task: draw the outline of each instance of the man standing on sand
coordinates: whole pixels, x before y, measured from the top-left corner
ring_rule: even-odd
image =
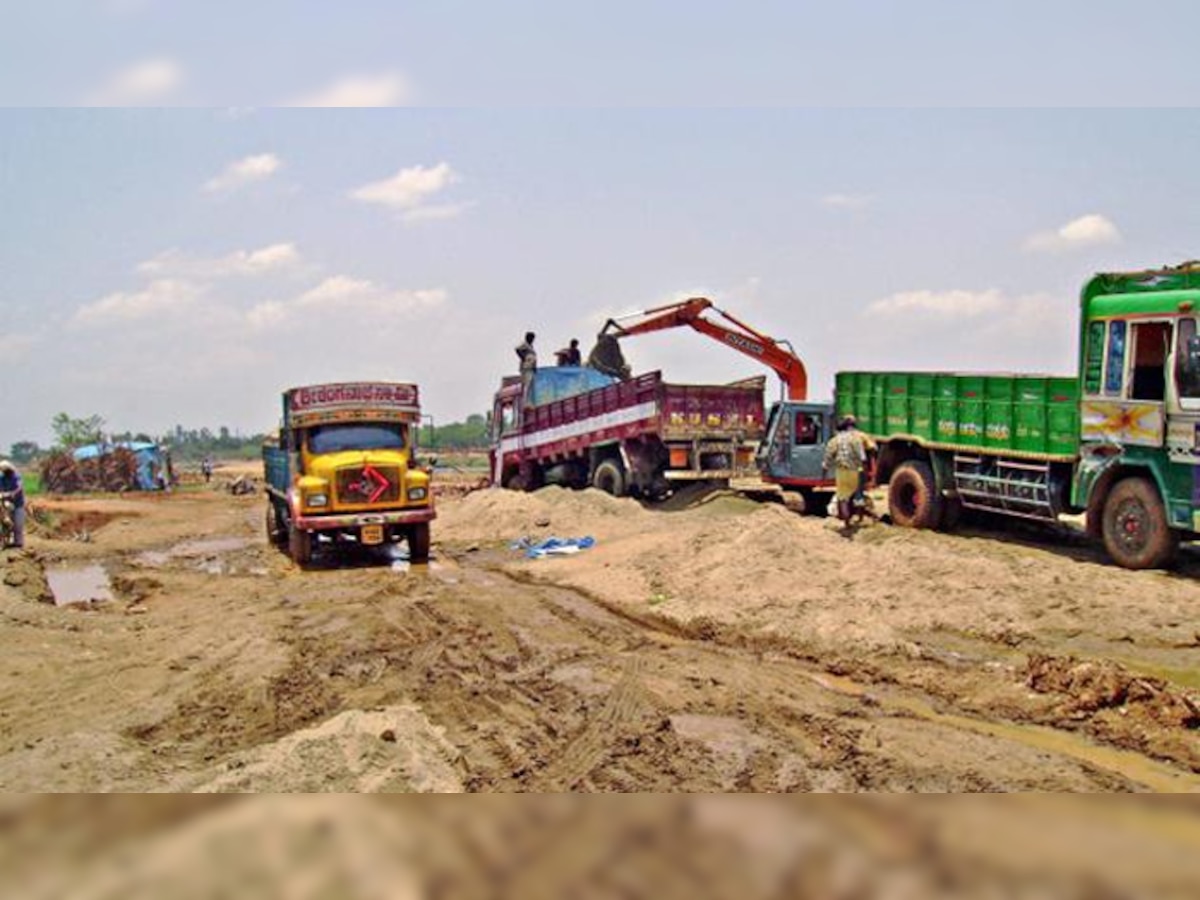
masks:
[[[856,420],[853,416],[846,416],[837,425],[838,432],[828,443],[824,459],[824,469],[834,472],[836,480],[836,494],[838,517],[847,528],[854,513],[855,499],[863,489],[863,477],[869,454],[875,448],[869,437],[858,431]]]
[[[21,477],[9,460],[0,460],[0,499],[7,499],[13,503],[13,527],[12,546],[22,548],[24,544],[25,516],[25,499]]]
[[[527,395],[534,375],[537,369],[537,356],[534,349],[535,333],[527,331],[523,342],[514,349],[520,361],[520,372],[524,389]]]

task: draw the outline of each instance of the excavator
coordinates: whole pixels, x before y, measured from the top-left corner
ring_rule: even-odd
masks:
[[[809,402],[807,369],[789,342],[765,335],[703,297],[696,297],[607,321],[586,363],[591,367],[615,377],[627,379],[631,372],[620,346],[620,339],[677,328],[688,327],[752,358],[773,370],[781,381],[781,398],[770,410],[765,437],[755,458],[763,480],[782,488],[790,505],[814,514],[824,514],[833,495],[834,483],[823,468],[825,445],[834,434],[833,404]]]

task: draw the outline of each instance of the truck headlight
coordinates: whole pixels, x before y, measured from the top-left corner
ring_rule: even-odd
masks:
[[[328,505],[328,498],[327,494],[321,493],[313,493],[315,494],[310,494],[305,497],[305,505],[309,507],[324,507]]]
[[[420,501],[426,499],[428,495],[427,489],[423,487],[418,487],[414,488],[410,488],[407,492],[408,499],[411,501]]]

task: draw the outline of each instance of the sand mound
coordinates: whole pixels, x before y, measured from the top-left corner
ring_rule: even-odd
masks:
[[[551,486],[532,493],[523,493],[499,489],[479,491],[440,509],[435,531],[439,541],[507,542],[526,536],[581,536],[587,534],[602,538],[626,533],[644,523],[647,513],[635,500],[615,498],[598,490],[575,491]]]
[[[370,711],[349,710],[315,727],[295,732],[274,743],[260,747],[225,767],[225,771],[193,790],[197,793],[459,793],[464,790],[452,764],[458,752],[415,706],[400,706]]]
[[[2,583],[15,590],[22,598],[32,602],[53,603],[54,599],[47,582],[41,562],[35,555],[27,551],[9,549],[0,552],[0,563],[3,567]]]

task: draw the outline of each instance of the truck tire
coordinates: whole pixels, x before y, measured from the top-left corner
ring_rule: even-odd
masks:
[[[266,513],[266,532],[268,543],[274,546],[278,547],[284,544],[286,537],[286,532],[281,523],[277,507],[274,501],[268,501]]]
[[[819,518],[827,518],[829,507],[834,497],[833,493],[825,491],[817,491],[806,488],[801,491],[804,503],[803,515]]]
[[[313,543],[314,539],[311,533],[297,528],[293,525],[288,528],[288,541],[289,555],[298,566],[304,567],[310,564],[313,556]]]
[[[620,464],[614,460],[610,459],[600,463],[593,472],[592,485],[597,489],[603,491],[615,497],[623,497],[626,493],[626,485],[625,474]]]
[[[943,498],[943,510],[939,530],[946,532],[954,532],[960,525],[965,511],[961,500],[957,497]]]
[[[408,531],[407,538],[410,562],[421,564],[428,562],[430,554],[431,537],[430,526],[427,522],[414,525]]]
[[[1143,477],[1131,477],[1117,483],[1105,499],[1102,524],[1104,545],[1110,557],[1119,565],[1128,569],[1148,569],[1169,566],[1178,552],[1179,534],[1170,528],[1165,507],[1153,482]]]
[[[937,488],[934,473],[927,463],[917,460],[910,460],[900,465],[892,475],[889,488],[889,507],[893,522],[902,527],[922,529],[936,529],[941,525],[943,518],[943,502]]]

